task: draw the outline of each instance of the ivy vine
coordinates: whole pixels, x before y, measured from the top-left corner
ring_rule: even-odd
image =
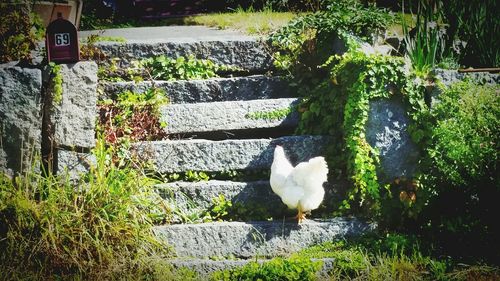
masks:
[[[405,100],[413,106],[413,112],[416,118],[422,106],[423,98],[422,88],[414,86],[415,82],[406,70],[404,59],[380,54],[367,52],[362,50],[359,43],[350,36],[344,36],[349,50],[342,55],[333,55],[321,67],[329,71],[329,78],[317,86],[301,106],[302,110],[301,123],[299,127],[299,133],[307,133],[337,135],[327,152],[330,166],[342,170],[347,173],[353,184],[352,188],[348,192],[339,209],[345,211],[356,208],[376,215],[380,210],[380,202],[384,193],[383,189],[387,190],[390,186],[381,184],[377,177],[377,170],[379,166],[378,152],[367,142],[365,126],[368,120],[370,100],[378,98],[388,98],[396,94],[402,94]]]

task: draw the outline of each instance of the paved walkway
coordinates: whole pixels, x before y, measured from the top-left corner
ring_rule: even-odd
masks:
[[[181,42],[204,41],[216,39],[220,41],[243,40],[251,40],[257,38],[255,37],[246,35],[236,30],[221,30],[204,26],[162,26],[158,27],[149,27],[127,28],[101,30],[85,31],[79,32],[79,38],[85,38],[92,34],[98,34],[102,36],[122,37],[126,39],[128,43],[144,43],[167,42]]]

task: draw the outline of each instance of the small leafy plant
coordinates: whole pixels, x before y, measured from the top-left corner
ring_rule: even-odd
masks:
[[[258,280],[267,281],[280,280],[299,281],[316,280],[316,273],[322,266],[322,261],[313,261],[308,258],[304,258],[297,256],[286,259],[280,258],[275,258],[270,261],[260,264],[256,262],[251,262],[243,267],[232,270],[219,271],[213,274],[210,280],[222,280],[226,281],[241,280]]]
[[[218,76],[217,72],[229,69],[223,66],[219,66],[210,60],[196,59],[193,54],[186,57],[181,56],[175,59],[164,56],[162,56],[151,58],[141,61],[140,65],[146,68],[152,79],[159,80],[165,80],[169,81],[178,80],[206,79]]]
[[[156,88],[151,88],[143,93],[136,93],[128,91],[119,94],[116,101],[108,100],[102,101],[99,106],[99,123],[107,142],[113,144],[125,137],[129,138],[129,141],[136,141],[158,139],[166,138],[166,133],[164,129],[166,127],[166,123],[161,122],[159,118],[159,107],[169,102],[163,90]]]
[[[0,23],[0,63],[11,61],[19,60],[25,63],[31,61],[31,51],[35,49],[38,41],[42,39],[45,33],[45,29],[39,17],[35,13],[30,13],[29,4],[0,3],[0,18],[2,19]]]
[[[291,107],[287,107],[289,108],[278,109],[271,111],[259,111],[248,113],[245,117],[250,119],[259,120],[259,119],[266,120],[278,120],[286,118],[289,115],[294,111],[295,111],[295,108]]]

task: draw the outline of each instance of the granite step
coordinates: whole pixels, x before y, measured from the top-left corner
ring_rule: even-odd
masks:
[[[292,210],[288,210],[279,197],[272,192],[268,179],[254,181],[240,182],[225,180],[214,180],[194,182],[188,182],[180,181],[155,185],[155,190],[185,217],[193,217],[192,214],[199,214],[209,210],[214,204],[214,199],[223,196],[225,200],[230,201],[234,207],[243,210],[252,210],[252,212],[242,211],[245,218],[258,219],[275,218],[280,219],[287,216],[292,216],[297,212]],[[346,190],[348,186],[348,182],[338,180],[334,182],[328,182],[324,184],[325,194],[323,202],[324,208],[329,208],[339,201],[339,194]],[[174,217],[174,221],[183,221],[182,216]],[[313,211],[311,216],[314,217],[317,211]]]
[[[215,78],[200,80],[159,81],[151,81],[135,82],[131,81],[125,82],[99,82],[104,94],[104,98],[114,98],[120,93],[126,91],[141,93],[146,91],[153,86],[164,89],[168,96],[171,104],[184,103],[190,103],[245,100],[266,99],[285,98],[294,96],[294,92],[283,77],[259,75],[252,76],[225,78]]]
[[[167,243],[173,250],[176,256],[182,258],[218,258],[231,257],[247,259],[254,257],[270,257],[285,256],[311,246],[336,239],[358,236],[375,230],[377,225],[355,219],[338,217],[327,220],[306,220],[300,224],[296,222],[282,221],[230,222],[216,222],[197,224],[187,224],[156,226],[154,230],[157,237]]]
[[[252,72],[264,72],[272,68],[272,57],[269,45],[258,37],[222,31],[204,27],[176,27],[140,28],[133,28],[120,33],[120,29],[103,35],[125,37],[125,42],[98,42],[94,44],[109,58],[120,58],[122,66],[129,65],[131,61],[157,56],[164,55],[175,58],[181,56],[194,55],[200,59],[209,59],[218,64],[234,66]],[[81,36],[88,36],[91,32],[81,32]]]
[[[175,134],[218,131],[242,130],[285,127],[288,128],[297,126],[299,120],[299,116],[296,108],[300,100],[293,98],[283,99],[274,99],[243,101],[211,102],[207,103],[185,104],[173,104],[160,107],[160,121],[167,124],[166,131],[170,134]]]
[[[134,143],[132,148],[137,157],[154,164],[156,173],[172,173],[190,171],[203,171],[212,172],[234,170],[250,170],[269,169],[273,159],[274,148],[277,144],[284,146],[288,157],[293,163],[305,161],[316,156],[324,155],[324,149],[329,141],[330,137],[303,135],[299,136],[287,136],[274,139],[242,139],[215,141],[200,139],[155,141]]]

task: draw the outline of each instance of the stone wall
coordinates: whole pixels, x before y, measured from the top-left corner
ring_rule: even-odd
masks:
[[[57,155],[59,150],[69,150],[88,151],[95,146],[95,130],[97,91],[97,65],[93,62],[84,61],[73,64],[62,65],[61,72],[63,80],[62,102],[58,104],[46,105],[48,114],[44,117],[43,110],[44,100],[49,100],[46,90],[48,83],[42,79],[43,70],[35,68],[22,68],[10,64],[0,65],[0,171],[12,176],[16,173],[31,169],[34,157],[40,157],[42,153],[42,145],[49,148],[48,150]],[[42,138],[42,128],[52,127],[52,134]],[[64,166],[64,163],[53,163],[55,167]],[[57,156],[49,158],[57,160]],[[48,121],[51,126],[46,126]]]

